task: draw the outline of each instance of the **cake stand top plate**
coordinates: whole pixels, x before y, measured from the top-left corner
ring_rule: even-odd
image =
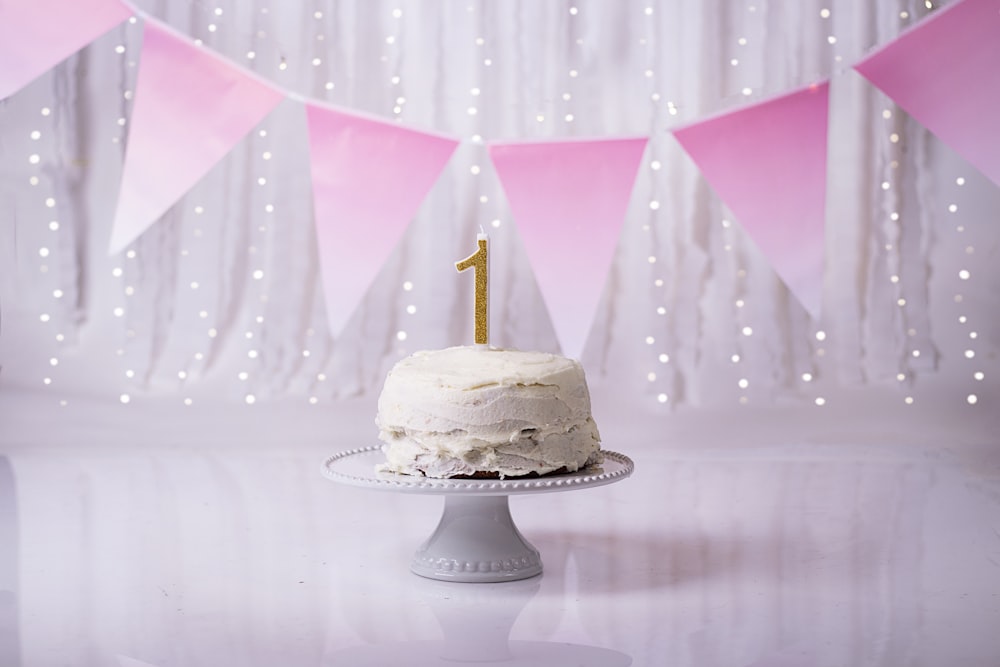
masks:
[[[628,477],[634,471],[634,463],[628,456],[603,449],[604,463],[571,473],[529,478],[485,479],[441,479],[380,472],[376,472],[375,466],[385,460],[379,445],[340,452],[330,457],[323,464],[321,470],[324,476],[336,482],[373,489],[407,493],[491,496],[564,491],[570,489],[596,487],[616,482]]]

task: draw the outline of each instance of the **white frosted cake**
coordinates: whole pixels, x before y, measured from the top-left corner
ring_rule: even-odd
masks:
[[[553,354],[477,347],[454,347],[441,350],[418,352],[398,362],[388,374],[378,402],[377,424],[387,462],[378,466],[381,471],[440,478],[457,477],[514,477],[576,471],[601,461],[599,433],[592,417],[589,392],[582,366],[576,361]]]

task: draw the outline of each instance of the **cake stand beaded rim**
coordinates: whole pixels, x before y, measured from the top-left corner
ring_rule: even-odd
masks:
[[[600,466],[571,473],[530,478],[484,479],[466,479],[417,477],[391,473],[379,473],[375,471],[376,455],[381,455],[381,444],[339,452],[327,458],[322,465],[321,472],[327,478],[333,481],[372,489],[411,493],[478,495],[505,495],[550,492],[599,486],[619,481],[631,475],[634,470],[634,463],[628,456],[614,451],[602,450],[605,460]],[[363,459],[371,464],[366,469],[359,467]],[[354,469],[349,471],[341,470],[345,467]]]

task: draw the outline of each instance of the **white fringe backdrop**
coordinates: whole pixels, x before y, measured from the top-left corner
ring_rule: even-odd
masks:
[[[0,105],[0,393],[36,391],[62,404],[82,396],[119,403],[154,395],[189,404],[220,398],[251,404],[280,399],[319,404],[377,391],[389,365],[412,350],[471,343],[471,281],[452,266],[471,252],[480,225],[492,234],[491,339],[502,346],[556,350],[555,337],[518,234],[482,142],[493,139],[639,135],[651,137],[583,361],[592,383],[660,411],[674,406],[824,404],[857,387],[887,389],[915,407],[944,391],[957,405],[984,404],[997,380],[999,190],[849,68],[852,63],[931,12],[924,2],[855,0],[745,1],[418,2],[414,0],[274,3],[263,0],[145,0],[136,6],[290,92],[463,138],[462,144],[340,338],[331,339],[326,327],[313,227],[304,108],[288,99],[124,254],[107,256],[141,46],[141,17],[111,31]],[[670,128],[829,77],[831,81],[826,269],[822,318],[811,321],[671,136]]]

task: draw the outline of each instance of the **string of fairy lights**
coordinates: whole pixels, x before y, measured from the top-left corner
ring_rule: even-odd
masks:
[[[967,363],[972,380],[971,386],[965,396],[966,404],[975,406],[979,401],[979,396],[974,384],[983,382],[987,376],[977,360],[976,346],[979,336],[978,332],[963,308],[957,319],[961,329],[968,340],[967,346],[962,352],[962,357]],[[956,291],[953,299],[954,303],[960,307],[964,305],[964,286],[972,277],[971,272],[966,268],[960,268],[955,276],[958,282]],[[951,202],[947,206],[947,212],[951,215],[957,214],[960,206],[955,202],[961,197],[957,191]],[[964,253],[968,256],[974,255],[976,251],[975,246],[969,241],[964,246]],[[966,230],[963,222],[955,222],[955,233],[963,237]],[[966,183],[964,176],[957,176],[955,180],[955,190],[961,190]]]
[[[248,248],[248,307],[241,337],[244,361],[234,377],[245,389],[242,400],[250,406],[258,402],[267,386],[253,381],[263,362],[261,342],[268,334],[267,306],[274,286],[269,268],[274,219],[280,214],[275,195],[281,144],[273,140],[269,121],[265,120],[249,142],[254,183],[251,204],[265,216],[251,231]],[[41,380],[42,386],[58,388],[59,369],[64,347],[74,343],[74,295],[68,293],[70,281],[60,279],[54,257],[66,227],[60,217],[56,189],[44,168],[53,156],[45,154],[46,139],[55,132],[52,106],[39,108],[39,125],[29,129],[29,183],[41,203],[39,217],[46,217],[49,237],[37,247],[37,273],[48,282],[52,302],[40,305],[38,319],[52,348]],[[669,347],[670,305],[665,278],[656,269],[664,260],[662,235],[668,222],[661,176],[665,169],[662,142],[653,136],[643,164],[650,187],[641,229],[650,237],[648,262],[654,304],[649,328],[639,336],[648,350],[646,369],[642,369],[653,404],[672,405],[677,372],[670,367],[677,352]],[[115,351],[122,361],[126,389],[117,396],[121,404],[128,405],[144,380],[129,360],[130,348],[149,334],[150,323],[133,316],[134,305],[145,297],[139,292],[142,258],[133,246],[111,261],[110,274],[119,291],[109,315],[122,322],[123,344]],[[581,6],[567,7],[570,48],[557,90],[534,106],[522,109],[524,123],[552,129],[554,122],[562,122],[570,134],[588,108],[576,102],[583,64],[580,57],[587,14]],[[739,253],[739,229],[726,215],[718,221],[723,251],[735,254],[734,345],[728,357],[733,368],[738,404],[750,404],[755,381],[745,364],[755,332],[753,292],[747,285],[748,269]],[[185,406],[195,404],[191,388],[222,335],[217,297],[194,277],[180,286],[203,297],[192,320],[204,329],[205,344],[176,365],[178,397]],[[906,339],[924,339],[930,335],[910,319],[906,267],[899,247],[904,221],[897,206],[892,206],[882,230],[886,272]],[[404,9],[390,8],[380,61],[389,71],[385,118],[406,119],[407,101],[401,45],[405,35]],[[637,79],[648,82],[645,90],[659,123],[678,115],[682,103],[665,95],[658,77],[657,6],[638,8],[646,22],[635,41],[646,50]],[[482,78],[457,97],[473,129],[466,140],[481,150],[484,128],[482,111],[493,102],[487,73],[500,56],[479,31],[470,34]],[[898,202],[903,195],[896,191],[900,162],[908,148],[897,110],[887,107],[880,112],[890,174],[879,185],[882,194]],[[483,177],[486,173],[477,156],[467,168],[467,181],[458,184],[479,191],[477,217],[492,229],[501,228],[507,215],[495,183]],[[966,404],[977,405],[986,372],[980,362],[975,310],[962,308],[956,319],[967,343],[960,352],[968,368]],[[318,9],[312,15],[310,42],[316,54],[303,66],[315,89],[334,94],[338,85],[328,70],[327,16]],[[257,47],[244,53],[247,64],[278,82],[301,74],[276,45],[266,48],[270,35],[262,26],[255,31]],[[824,371],[828,332],[820,327],[811,332],[809,366],[796,372],[796,381],[816,406],[825,406],[828,398],[816,384]],[[196,194],[185,199],[183,214],[191,231],[181,240],[179,276],[184,274],[184,260],[196,252],[206,221],[222,214],[199,201]],[[304,360],[314,359],[306,399],[311,404],[321,403],[328,377],[318,331],[309,325],[300,352]],[[398,283],[402,311],[394,338],[404,344],[411,328],[421,324],[418,294],[422,287],[409,277]],[[905,405],[918,404],[915,360],[934,351],[911,344],[896,375]],[[957,239],[969,236],[960,208],[965,177],[957,176],[945,210],[931,213],[949,220]],[[139,20],[132,16],[124,26],[123,40],[112,48],[122,59],[122,71],[135,71],[138,55],[128,45],[138,43]],[[225,31],[227,13],[218,6],[206,11],[207,20],[192,38],[200,45]],[[127,136],[128,115],[135,91],[125,89],[110,142],[123,147]],[[738,79],[745,61],[741,53],[752,45],[747,35],[738,35],[724,57],[732,75]],[[961,308],[974,273],[963,266],[954,276],[953,304]],[[827,39],[830,63],[843,63],[832,28]],[[738,85],[739,94],[751,101],[761,92],[750,85]],[[830,8],[820,9],[817,20],[829,23],[833,16]],[[972,241],[964,243],[963,252],[971,259],[977,251]],[[265,25],[271,11],[261,7],[256,21]],[[901,23],[916,21],[909,11],[899,12]]]
[[[73,297],[60,287],[57,263],[54,270],[52,264],[54,259],[53,248],[58,248],[60,243],[59,234],[63,227],[53,186],[47,179],[43,182],[43,170],[51,143],[50,137],[53,133],[48,122],[54,114],[50,105],[39,108],[37,124],[30,129],[27,160],[31,170],[28,182],[32,190],[39,192],[36,200],[40,204],[35,212],[40,219],[48,218],[47,232],[37,249],[37,270],[40,275],[39,279],[45,283],[45,291],[51,294],[53,301],[42,308],[38,316],[38,320],[46,334],[42,339],[48,343],[47,364],[44,368],[41,380],[44,387],[52,386],[58,377],[60,358],[59,350],[67,341],[64,325],[68,318],[65,312],[71,308],[65,304]],[[61,404],[65,404],[65,399],[61,399]]]

